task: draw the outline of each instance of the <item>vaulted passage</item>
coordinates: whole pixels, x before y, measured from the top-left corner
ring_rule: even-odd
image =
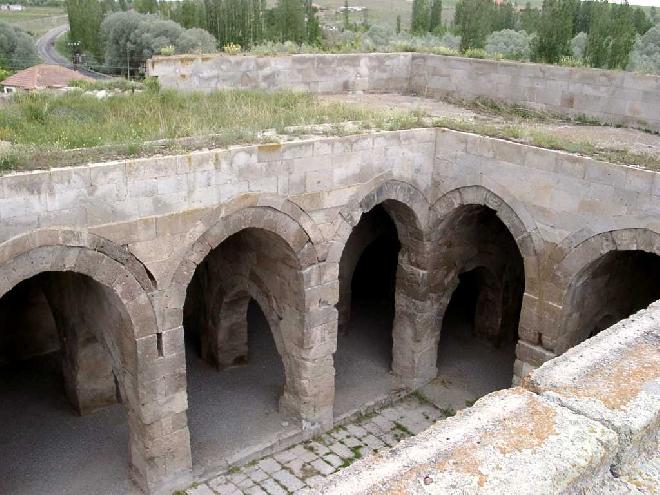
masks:
[[[443,224],[438,255],[438,269],[434,274],[437,286],[447,305],[443,316],[438,351],[438,378],[431,387],[430,394],[438,398],[438,403],[458,410],[477,398],[495,390],[510,387],[513,374],[517,330],[524,287],[524,269],[522,257],[511,234],[492,209],[478,205],[459,207]]]
[[[86,276],[70,272],[46,272],[21,282],[0,299],[0,440],[0,493],[22,494],[49,493],[123,494],[130,492],[129,471],[128,424],[122,401],[122,381],[121,344],[132,331],[126,312],[116,296],[108,289]]]
[[[390,372],[392,361],[392,340],[397,264],[400,247],[395,224],[382,206],[378,206],[364,214],[347,241],[340,263],[339,332],[335,363],[336,373],[335,416],[340,416],[389,393],[392,383]]]
[[[303,320],[302,280],[296,257],[287,244],[276,235],[264,230],[247,228],[228,238],[208,255],[205,261],[199,265],[188,289],[184,311],[189,407],[188,414],[194,470],[198,475],[214,469],[231,457],[240,456],[256,445],[275,442],[279,438],[295,431],[299,424],[294,421],[296,400],[295,380],[288,378],[297,365],[289,349],[293,344]]]
[[[562,352],[592,336],[645,307],[660,298],[660,256],[651,253],[640,251],[611,251],[592,262],[579,272],[569,289],[565,309],[567,320],[558,350]]]

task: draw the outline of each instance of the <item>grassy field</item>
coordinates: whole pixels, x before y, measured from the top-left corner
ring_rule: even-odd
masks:
[[[323,103],[311,94],[284,91],[272,93],[239,90],[207,94],[145,91],[120,95],[101,100],[91,95],[72,93],[64,95],[43,94],[23,94],[13,98],[0,108],[0,141],[8,141],[12,146],[0,156],[0,170],[38,168],[126,156],[133,156],[151,152],[145,142],[160,140],[175,140],[179,138],[213,136],[212,142],[203,145],[214,146],[264,141],[259,131],[273,129],[280,134],[287,134],[286,127],[322,124],[332,124],[325,133],[334,134],[333,125],[350,122],[360,122],[366,128],[395,129],[419,125],[417,113],[411,111],[369,110],[342,103]],[[86,153],[76,153],[74,159],[60,152],[77,148],[91,149]],[[339,124],[335,133],[342,132]]]
[[[0,20],[17,26],[35,36],[39,36],[51,29],[67,22],[66,14],[62,8],[54,7],[25,7],[25,10],[18,12],[10,12],[4,11],[0,12]]]

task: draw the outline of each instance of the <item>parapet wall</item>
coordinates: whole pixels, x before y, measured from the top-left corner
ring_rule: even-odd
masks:
[[[585,115],[608,123],[660,130],[660,77],[629,72],[474,59],[426,54],[397,53],[375,54],[320,54],[267,57],[218,55],[155,57],[148,62],[148,73],[159,78],[162,87],[206,91],[231,88],[304,90],[316,93],[335,93],[347,91],[360,91],[414,93],[431,96],[449,96],[466,99],[481,97],[506,101],[573,115]]]
[[[522,386],[490,394],[450,419],[440,421],[427,430],[384,453],[375,454],[337,473],[314,492],[330,495],[392,493],[548,494],[565,493],[597,494],[606,493],[655,493],[659,479],[638,469],[641,464],[658,456],[660,417],[660,305],[659,301],[545,364],[525,379]]]

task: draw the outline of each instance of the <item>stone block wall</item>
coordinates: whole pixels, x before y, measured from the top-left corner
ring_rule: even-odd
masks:
[[[284,89],[306,90],[315,93],[339,93],[347,91],[362,91],[412,93],[436,97],[450,96],[465,99],[480,97],[495,99],[571,115],[585,115],[608,123],[660,130],[660,77],[627,72],[502,61],[484,60],[413,53],[372,53],[368,54],[322,54],[267,57],[214,55],[155,57],[147,63],[149,75],[158,77],[162,87],[205,91],[232,88],[259,89],[271,90]]]
[[[201,55],[197,56],[155,57],[147,62],[148,74],[158,78],[162,87],[179,89],[208,91],[233,88],[275,90],[280,89],[307,91],[315,93],[338,93],[348,91],[373,91],[396,92],[409,85],[411,54],[364,54],[314,55],[277,56],[271,57]]]
[[[657,488],[657,477],[639,470],[639,464],[657,457],[660,437],[660,400],[656,391],[660,380],[660,301],[541,366],[524,381],[522,386],[490,394],[450,419],[440,421],[425,431],[403,442],[395,448],[359,461],[335,474],[314,492],[323,494],[418,493],[527,493],[544,494],[567,493],[595,494],[606,493],[653,493]]]
[[[283,259],[288,271],[263,269],[240,273],[238,289],[263,294],[281,320],[283,356],[287,370],[287,386],[281,404],[298,415],[302,424],[313,431],[333,424],[334,368],[340,294],[340,260],[351,234],[363,214],[380,204],[393,221],[401,244],[396,280],[396,310],[393,333],[393,373],[402,385],[413,388],[433,378],[442,316],[453,285],[437,283],[446,267],[458,265],[452,250],[443,249],[443,241],[456,238],[469,245],[470,235],[452,236],[454,226],[461,226],[464,208],[486,211],[506,228],[523,262],[524,280],[515,368],[516,381],[561,351],[570,309],[564,304],[573,282],[584,267],[608,252],[631,249],[660,255],[660,174],[544,149],[443,129],[415,129],[333,138],[321,138],[278,144],[245,146],[0,176],[0,298],[21,282],[44,272],[74,271],[91,278],[117,297],[123,323],[106,342],[116,368],[122,370],[121,387],[131,426],[131,460],[136,479],[150,493],[165,493],[190,481],[190,463],[183,322],[186,293],[197,268],[233,235],[251,228],[277,238],[282,250],[269,250],[270,241],[247,242],[245,267],[254,259]],[[465,247],[490,252],[496,249],[488,242]],[[274,297],[291,283],[291,300]],[[510,407],[521,407],[517,398]]]
[[[660,77],[621,71],[564,67],[552,65],[472,59],[416,54],[412,56],[410,90],[417,94],[438,97],[452,96],[464,99],[483,97],[571,115],[585,115],[607,123],[660,130]]]

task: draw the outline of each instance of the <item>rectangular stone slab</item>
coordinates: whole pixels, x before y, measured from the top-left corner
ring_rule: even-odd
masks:
[[[633,462],[637,456],[657,453],[660,421],[660,302],[656,302],[647,308],[624,320],[541,366],[524,379],[522,386],[608,427],[619,435],[620,451],[616,461],[617,465]]]
[[[313,491],[324,495],[421,493],[430,494],[504,494],[523,493],[538,494],[577,493],[605,475],[608,471],[618,445],[616,434],[600,424],[518,387],[493,393],[481,399],[472,407],[459,412],[455,417],[440,421],[420,434],[404,441],[393,449],[364,458],[329,478],[327,482]]]

